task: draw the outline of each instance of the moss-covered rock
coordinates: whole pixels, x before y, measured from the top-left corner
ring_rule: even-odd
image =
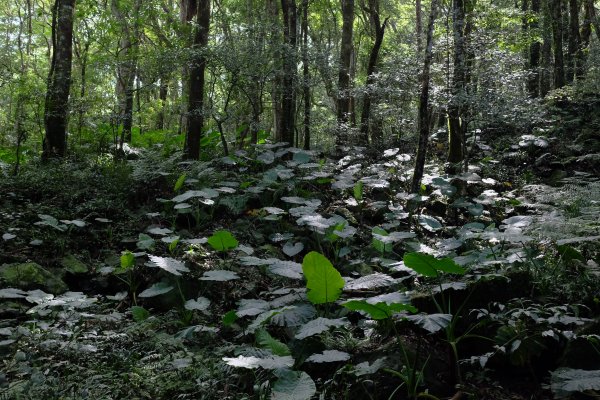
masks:
[[[89,272],[88,266],[82,262],[73,255],[69,254],[60,261],[60,265],[65,269],[65,271],[75,275],[78,274],[85,274]]]
[[[50,272],[43,268],[39,264],[32,262],[25,263],[5,264],[0,267],[0,279],[6,287],[14,287],[26,290],[38,288],[53,294],[61,294],[68,290],[68,288],[64,281]]]

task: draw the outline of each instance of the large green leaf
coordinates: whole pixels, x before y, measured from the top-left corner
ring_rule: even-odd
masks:
[[[308,290],[307,297],[314,304],[321,304],[335,301],[340,297],[341,291],[344,286],[344,281],[339,273],[327,258],[318,252],[312,251],[303,258],[302,269],[307,282],[306,286]]]
[[[225,230],[215,232],[211,237],[208,238],[208,243],[214,250],[219,251],[224,251],[236,248],[239,243],[235,238],[229,231]]]
[[[432,277],[437,277],[440,272],[444,272],[463,275],[465,270],[449,258],[436,259],[435,257],[427,254],[413,252],[415,253],[408,253],[404,255],[403,259],[405,266],[412,269],[416,272],[421,275]]]

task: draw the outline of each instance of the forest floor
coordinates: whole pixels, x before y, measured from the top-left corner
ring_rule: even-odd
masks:
[[[482,157],[472,161],[468,173],[449,177],[437,163],[428,165],[419,196],[405,192],[412,169],[412,157],[395,147],[375,154],[352,148],[340,159],[278,145],[259,145],[253,151],[199,163],[179,162],[179,155],[164,157],[156,150],[145,150],[134,160],[120,163],[104,158],[42,166],[28,165],[17,178],[5,176],[0,187],[0,399],[402,399],[406,398],[507,399],[600,398],[600,205],[599,154],[580,149],[565,156],[559,140],[549,136],[527,135],[493,148],[481,137],[474,146]]]

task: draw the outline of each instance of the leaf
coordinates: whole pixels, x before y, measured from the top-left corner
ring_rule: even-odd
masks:
[[[316,386],[313,380],[307,373],[302,371],[281,370],[276,373],[278,378],[273,385],[272,396],[272,400],[310,400],[316,392]]]
[[[356,365],[353,372],[356,376],[360,376],[373,374],[380,370],[380,369],[384,367],[386,359],[385,357],[376,359],[371,365],[368,361],[366,361]]]
[[[15,288],[3,288],[5,289],[0,289],[0,300],[1,298],[14,299],[21,298],[25,298],[28,293],[19,289]]]
[[[346,284],[344,291],[352,291],[367,290],[385,287],[395,284],[395,280],[391,276],[381,273],[374,273],[351,281]]]
[[[152,234],[162,236],[173,233],[173,231],[167,228],[154,227],[147,230],[147,232]]]
[[[286,306],[274,311],[270,319],[273,325],[292,327],[297,327],[302,325],[313,319],[316,314],[315,308],[311,304],[306,303],[293,306]]]
[[[180,175],[176,182],[174,186],[174,192],[179,192],[185,182],[186,178],[186,174],[185,173],[181,175]]]
[[[274,338],[264,329],[258,329],[255,334],[256,341],[261,348],[265,348],[270,350],[274,354],[278,356],[287,356],[291,354],[290,350],[287,345]]]
[[[304,248],[304,244],[300,242],[295,243],[289,242],[287,242],[283,247],[282,251],[287,255],[287,256],[292,257],[296,255],[301,252]]]
[[[562,398],[567,397],[576,392],[583,392],[591,390],[600,390],[600,370],[586,370],[566,368],[561,368],[553,372],[552,371],[551,384],[551,389],[557,398]]]
[[[234,310],[230,310],[230,311],[223,315],[222,320],[223,325],[228,326],[232,325],[238,318],[238,317],[235,311]]]
[[[465,270],[449,258],[436,259],[436,258],[430,255],[422,253],[418,253],[406,253],[403,258],[405,266],[412,269],[419,274],[424,276],[435,277],[439,276],[439,271],[456,274],[463,275]]]
[[[359,202],[363,200],[363,190],[364,184],[361,180],[357,181],[353,188],[353,195],[355,200]]]
[[[153,248],[155,243],[154,239],[148,235],[143,233],[140,233],[138,237],[138,241],[136,244],[137,248],[141,250],[148,250]]]
[[[2,236],[2,238],[4,241],[8,241],[13,239],[17,237],[15,234],[8,233],[4,233]]]
[[[239,317],[248,316],[255,316],[264,312],[269,309],[269,302],[259,299],[241,299],[239,302],[239,307],[235,314]]]
[[[133,267],[135,264],[135,258],[134,254],[129,251],[124,251],[126,252],[123,252],[120,258],[120,267],[122,270],[126,270]]]
[[[214,250],[219,251],[224,251],[236,248],[239,243],[235,238],[229,231],[225,230],[216,231],[212,236],[208,238],[208,243]]]
[[[226,270],[212,270],[210,271],[206,271],[200,279],[206,281],[227,281],[239,279],[240,277],[234,272]]]
[[[302,268],[301,264],[294,262],[290,261],[286,261],[275,259],[268,259],[272,261],[269,266],[269,272],[278,275],[292,279],[302,279]]]
[[[452,319],[452,314],[445,314],[437,313],[435,314],[426,314],[410,315],[406,316],[406,319],[414,323],[431,333],[434,333],[446,328],[450,323]]]
[[[372,241],[372,245],[375,249],[381,253],[388,252],[392,251],[393,247],[392,241],[388,242],[384,239],[389,235],[387,231],[379,227],[374,227],[372,230],[373,239]]]
[[[144,308],[140,306],[132,306],[131,309],[132,316],[134,320],[134,321],[139,322],[146,320],[150,315],[149,311]]]
[[[177,276],[181,276],[181,272],[189,272],[189,270],[184,263],[175,259],[167,257],[162,257],[151,255],[149,257],[151,264]]]
[[[408,304],[398,303],[392,303],[390,304],[383,302],[372,304],[364,300],[352,300],[342,304],[345,307],[354,311],[362,311],[367,313],[373,320],[381,320],[389,318],[396,312],[406,311],[415,312],[418,310],[413,306]]]
[[[326,350],[319,354],[314,354],[307,358],[305,362],[321,363],[346,361],[350,359],[350,354],[341,351],[335,350]]]
[[[145,298],[153,297],[167,293],[173,289],[174,287],[162,282],[157,282],[159,283],[156,283],[139,294],[138,297]]]
[[[300,327],[295,336],[296,339],[304,339],[311,336],[322,333],[332,327],[339,327],[347,325],[350,322],[345,318],[331,319],[327,318],[320,317],[308,322]]]
[[[269,356],[262,358],[251,356],[245,356],[241,355],[236,358],[231,358],[225,357],[221,359],[226,362],[225,363],[233,367],[252,369],[260,368],[272,370],[275,369],[292,367],[294,363],[294,359],[290,356]]]
[[[345,283],[339,272],[335,269],[329,260],[324,256],[318,252],[312,251],[305,256],[303,260],[302,267],[303,272],[307,281],[306,286],[308,290],[307,297],[314,304],[321,304],[336,301],[340,295]]]
[[[431,232],[434,232],[441,229],[443,226],[438,220],[430,216],[426,215],[420,215],[418,219],[421,226],[427,230]]]
[[[197,299],[193,299],[187,300],[184,306],[185,309],[190,310],[206,311],[211,303],[210,300],[204,297],[198,297]]]

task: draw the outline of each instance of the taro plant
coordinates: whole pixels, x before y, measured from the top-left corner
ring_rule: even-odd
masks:
[[[412,269],[420,275],[426,277],[437,278],[438,290],[441,299],[441,303],[437,300],[434,292],[430,290],[430,296],[438,311],[438,314],[421,314],[407,317],[414,323],[432,333],[438,332],[443,329],[445,333],[445,339],[450,349],[450,364],[454,369],[452,376],[461,383],[461,375],[458,354],[458,345],[461,340],[475,337],[490,340],[471,333],[478,325],[473,325],[465,332],[459,335],[457,331],[457,327],[462,311],[468,301],[469,295],[453,313],[451,301],[444,294],[445,289],[449,288],[460,289],[466,289],[466,284],[461,282],[455,282],[447,284],[443,284],[441,279],[442,273],[447,273],[459,275],[464,275],[466,271],[450,258],[437,259],[430,254],[416,253],[406,253],[403,258],[405,266]]]
[[[132,298],[134,305],[137,305],[137,300],[136,293],[140,282],[139,281],[137,276],[135,256],[132,252],[126,251],[122,253],[120,259],[120,263],[119,267],[113,270],[114,276],[126,284],[129,292]]]

